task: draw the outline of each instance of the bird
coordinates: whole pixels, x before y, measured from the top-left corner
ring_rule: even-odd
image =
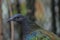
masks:
[[[21,35],[21,40],[60,40],[60,38],[56,36],[56,35],[51,32],[49,32],[36,24],[37,23],[33,22],[30,20],[29,19],[27,16],[24,16],[20,14],[16,14],[14,15],[7,20],[9,22],[13,21],[19,23],[21,26],[20,25],[21,29],[21,33],[20,37]]]

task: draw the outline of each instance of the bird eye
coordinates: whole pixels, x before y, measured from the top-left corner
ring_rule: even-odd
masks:
[[[19,17],[16,17],[15,20],[19,19]]]
[[[14,18],[17,19],[19,19],[19,17]]]
[[[17,18],[19,18],[18,16]]]

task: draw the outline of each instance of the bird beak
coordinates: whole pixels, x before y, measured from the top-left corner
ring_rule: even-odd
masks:
[[[12,17],[8,19],[7,22],[13,21],[13,18]]]

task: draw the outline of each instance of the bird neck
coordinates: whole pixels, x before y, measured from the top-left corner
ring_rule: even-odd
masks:
[[[23,35],[28,34],[30,32],[31,28],[30,22],[28,20],[24,20],[22,23],[22,29]]]

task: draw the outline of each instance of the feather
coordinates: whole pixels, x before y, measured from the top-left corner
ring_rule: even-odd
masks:
[[[53,33],[49,32],[44,29],[36,24],[37,23],[31,22],[31,20],[28,19],[28,17],[25,16],[23,17],[21,14],[20,16],[16,16],[17,14],[15,16],[13,16],[14,19],[12,19],[10,18],[11,21],[15,20],[18,23],[19,22],[22,25],[21,27],[22,27],[22,40],[60,40],[60,38],[59,38],[54,34]],[[21,21],[20,18],[24,18]],[[18,19],[17,17],[19,17]],[[15,17],[16,16],[16,17]],[[17,19],[16,18],[17,18]]]

